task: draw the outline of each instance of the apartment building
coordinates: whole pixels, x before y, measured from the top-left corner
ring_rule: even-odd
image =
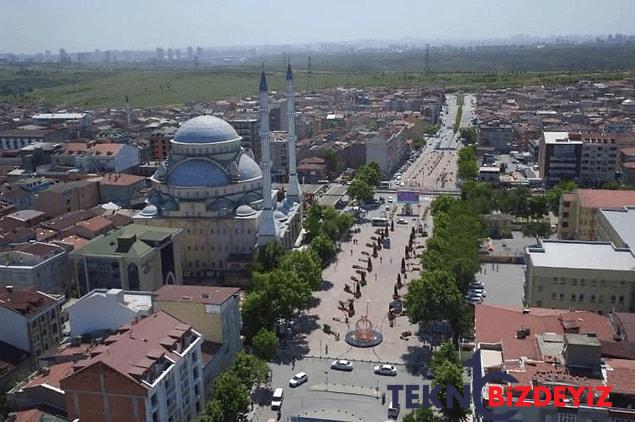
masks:
[[[596,239],[603,241],[608,241],[612,243],[617,247],[635,249],[635,207],[623,207],[625,208],[605,209],[600,209],[597,214]]]
[[[82,180],[73,182],[53,184],[38,194],[35,204],[35,209],[46,212],[49,217],[55,217],[75,211],[85,210],[99,205],[100,201],[98,182],[94,180]]]
[[[538,246],[525,248],[525,261],[524,302],[526,306],[562,309],[579,309],[605,313],[614,312],[633,312],[635,305],[634,297],[635,289],[635,258],[631,249],[617,247],[609,242],[591,241],[565,241],[543,240]]]
[[[210,357],[209,361],[205,362],[204,376],[206,389],[211,388],[212,382],[219,373],[230,366],[235,356],[242,348],[240,333],[241,323],[239,305],[239,288],[231,287],[220,287],[173,285],[167,285],[154,292],[153,308],[166,312],[191,326],[202,335],[205,341],[203,351],[213,350]]]
[[[540,175],[547,186],[552,186],[563,180],[577,180],[580,173],[580,164],[582,153],[582,140],[570,138],[568,132],[544,132],[539,144],[539,163]]]
[[[99,183],[100,194],[102,202],[112,202],[120,206],[125,207],[130,206],[131,202],[136,199],[140,201],[142,193],[146,186],[146,177],[123,173],[110,173],[103,176]]]
[[[124,144],[108,143],[99,144],[92,142],[86,143],[65,143],[52,154],[51,158],[53,165],[74,167],[83,172],[123,172],[139,165],[140,161],[139,155],[139,151],[136,146]]]
[[[70,288],[72,277],[68,252],[62,247],[53,244],[41,242],[30,242],[15,245],[0,252],[0,281],[4,284],[23,288],[34,287],[41,291],[57,294],[63,294]]]
[[[59,383],[64,395],[68,419],[85,421],[128,420],[153,422],[186,421],[193,420],[204,406],[203,369],[201,346],[204,338],[190,326],[163,312],[158,312],[136,322],[122,327],[116,333],[106,338],[103,344],[92,349],[87,359],[79,360],[72,365],[72,373],[62,378]]]
[[[64,296],[55,296],[39,291],[35,288],[24,289],[8,285],[0,288],[0,341],[7,343],[36,357],[59,343],[62,337],[62,330],[61,307],[64,301]]]
[[[635,206],[635,191],[624,190],[620,191],[599,189],[578,189],[571,193],[562,195],[560,201],[558,225],[558,234],[561,239],[590,240],[595,239],[597,214],[599,209],[604,208],[616,208],[628,206]]]

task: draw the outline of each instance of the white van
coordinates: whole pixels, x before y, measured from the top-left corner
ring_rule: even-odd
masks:
[[[271,404],[271,409],[274,410],[279,410],[281,407],[283,399],[283,389],[281,388],[276,388],[273,394]]]

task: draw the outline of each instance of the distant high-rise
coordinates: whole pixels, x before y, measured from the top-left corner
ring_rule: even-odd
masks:
[[[161,61],[164,60],[165,56],[165,52],[163,48],[159,47],[157,47],[155,57],[157,61]]]
[[[187,56],[189,60],[193,59],[194,55],[193,47],[189,46],[187,49]]]

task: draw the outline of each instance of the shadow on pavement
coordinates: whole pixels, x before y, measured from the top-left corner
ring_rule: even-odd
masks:
[[[402,356],[407,372],[412,375],[424,375],[430,359],[431,357],[431,349],[429,345],[423,344],[415,346],[408,346],[408,351],[402,355]]]

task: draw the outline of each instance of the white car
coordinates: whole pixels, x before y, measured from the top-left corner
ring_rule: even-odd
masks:
[[[273,394],[271,404],[271,409],[274,410],[279,410],[281,407],[283,399],[283,389],[281,388],[276,388]]]
[[[397,219],[397,224],[408,224],[406,220],[402,218]]]
[[[393,198],[392,196],[388,196],[388,202],[391,203],[393,202]]]
[[[330,368],[332,369],[344,371],[352,371],[353,369],[353,363],[347,360],[336,360],[331,363]]]
[[[295,374],[293,378],[289,380],[289,386],[294,387],[294,388],[299,386],[308,381],[308,376],[307,374],[303,372],[298,372],[300,373]]]
[[[374,373],[380,375],[396,376],[397,374],[397,369],[393,366],[392,365],[382,364],[383,365],[378,365],[374,367]]]
[[[473,292],[465,295],[465,300],[467,303],[474,304],[479,304],[483,302],[483,296],[475,292]]]

